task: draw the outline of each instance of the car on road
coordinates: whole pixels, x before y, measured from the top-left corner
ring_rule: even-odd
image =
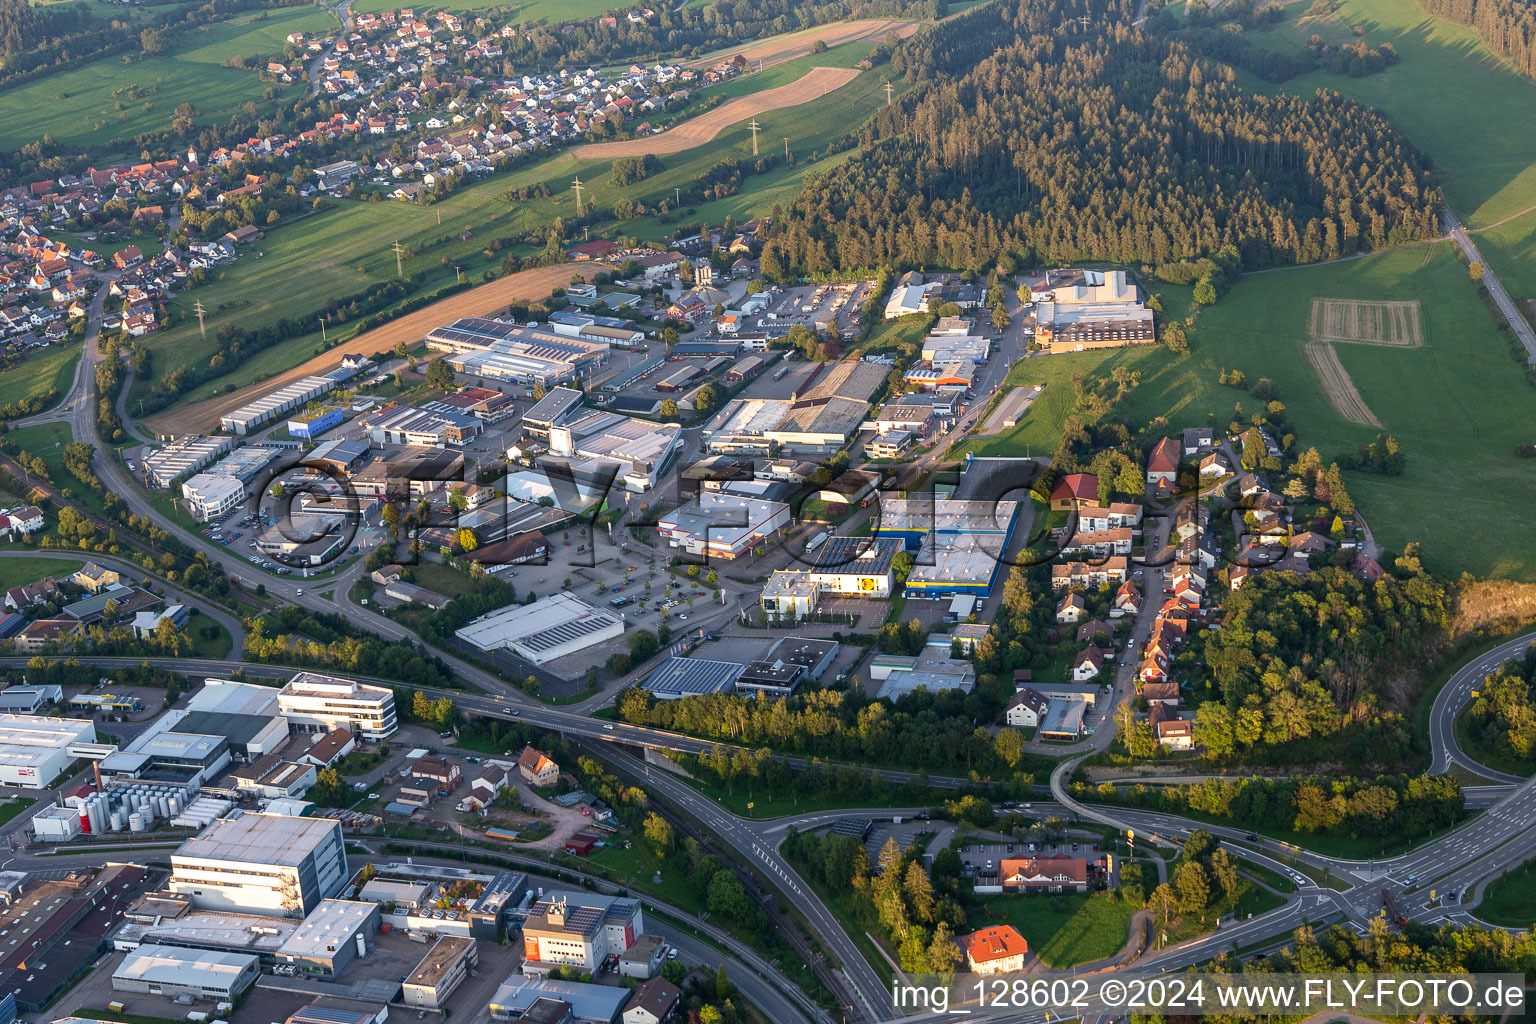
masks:
[[[611,724],[605,724],[603,727],[604,731],[608,731],[610,732],[614,731],[614,726]]]

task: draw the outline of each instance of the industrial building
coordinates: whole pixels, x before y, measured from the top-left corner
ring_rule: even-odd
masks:
[[[168,488],[176,479],[198,472],[232,449],[237,442],[237,438],[224,436],[187,435],[143,456],[141,460],[143,476],[150,485],[157,488]]]
[[[426,339],[429,349],[446,353],[445,361],[456,371],[474,376],[513,381],[529,387],[549,387],[576,379],[582,374],[599,367],[607,360],[608,341],[571,336],[483,317],[467,317],[428,332]]]
[[[632,994],[626,987],[557,980],[525,974],[513,974],[498,988],[488,1007],[491,1017],[499,1021],[526,1021],[532,1018],[542,1024],[614,1024]]]
[[[949,598],[957,594],[988,595],[1002,562],[1017,520],[1019,505],[1018,501],[970,500],[921,497],[884,499],[875,532],[878,537],[900,539],[908,550],[917,550],[916,564],[906,580],[906,592],[909,597]]]
[[[682,443],[681,427],[676,424],[659,424],[605,412],[592,412],[565,424],[550,425],[547,434],[550,454],[561,458],[577,458],[617,466],[616,480],[627,490],[634,492],[649,491],[659,482]]]
[[[218,1002],[232,1002],[253,985],[259,974],[259,959],[249,954],[195,950],[159,945],[141,945],[130,953],[113,973],[111,983],[114,991],[159,995],[174,999],[181,997]]]
[[[511,914],[527,890],[527,876],[520,872],[512,871],[501,871],[484,888],[470,908],[469,915],[471,935],[477,938],[495,940],[502,935],[501,929],[511,923]]]
[[[792,520],[789,504],[705,491],[693,500],[661,518],[658,523],[658,531],[672,547],[680,547],[689,553],[707,558],[735,559],[748,553],[759,542],[787,528]]]
[[[778,639],[763,658],[749,663],[734,681],[736,692],[760,693],[770,697],[788,697],[802,682],[818,680],[831,665],[840,647],[837,641],[791,636]]]
[[[522,422],[524,432],[547,441],[551,429],[570,421],[580,413],[584,396],[580,390],[564,387],[557,387],[552,389],[525,413]]]
[[[87,720],[38,717],[30,715],[0,714],[0,785],[44,790],[80,755],[75,752],[98,747],[94,722]]]
[[[449,445],[459,447],[482,432],[484,428],[484,421],[441,402],[428,402],[419,407],[404,407],[387,410],[368,421],[370,442],[377,445],[398,445],[429,448]]]
[[[204,909],[242,911],[279,917],[304,915],[340,890],[348,876],[341,826],[337,820],[254,813],[217,820],[171,855],[172,875],[167,888],[173,893],[188,896],[194,906]]]
[[[762,592],[760,604],[764,611],[774,615],[802,617],[814,611],[820,595],[879,598],[891,596],[894,580],[893,563],[895,556],[903,550],[903,541],[895,538],[824,536],[819,542],[813,541],[795,566],[774,571]]]
[[[240,480],[228,476],[199,473],[182,482],[181,492],[187,508],[194,518],[204,522],[217,519],[239,507],[246,497],[246,488]]]
[[[57,704],[63,697],[62,687],[56,684],[36,686],[12,686],[0,692],[0,714],[35,714],[46,706]]]
[[[559,592],[526,605],[514,604],[483,615],[456,631],[457,636],[483,651],[508,650],[537,666],[571,655],[602,642],[622,636],[625,624],[621,618],[597,609],[568,592]]]
[[[363,740],[377,742],[386,739],[398,729],[393,692],[387,687],[370,685],[339,677],[306,671],[294,676],[278,693],[278,711],[298,732],[327,732],[344,727]]]
[[[478,963],[478,953],[476,939],[445,935],[440,937],[402,984],[402,998],[406,1006],[434,1010],[441,1009],[453,991],[459,987]]]
[[[277,951],[300,925],[300,921],[247,914],[235,914],[191,909],[190,901],[153,892],[140,898],[123,913],[124,922],[112,936],[113,949],[123,951],[154,945],[255,955],[264,962],[273,962]]]
[[[1122,270],[1102,271],[1067,269],[1050,272],[1043,286],[1032,285],[1036,299],[1034,340],[1051,353],[1078,351],[1155,343],[1153,312],[1141,302],[1139,291]]]
[[[278,417],[305,406],[311,401],[328,393],[356,374],[354,369],[343,367],[323,375],[303,377],[220,417],[221,428],[234,434],[245,435]]]
[[[325,899],[307,916],[276,952],[276,963],[293,965],[301,974],[323,977],[337,977],[355,958],[365,955],[367,939],[378,932],[380,924],[380,906],[375,902],[335,899]]]
[[[568,964],[587,971],[594,971],[612,954],[622,954],[645,929],[640,901],[585,892],[559,890],[547,892],[531,909],[523,927],[524,974],[546,974],[557,965]]]
[[[316,440],[327,431],[341,424],[345,418],[346,409],[340,405],[303,412],[289,419],[287,430],[290,436],[307,440]]]
[[[666,658],[641,684],[641,688],[660,700],[673,700],[691,696],[731,692],[737,678],[745,667],[740,663],[682,656]]]

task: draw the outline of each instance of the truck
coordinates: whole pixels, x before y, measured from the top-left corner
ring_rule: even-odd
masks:
[[[1387,889],[1383,888],[1381,892],[1383,903],[1389,918],[1401,930],[1405,930],[1408,922],[1405,916],[1399,911],[1391,894]]]

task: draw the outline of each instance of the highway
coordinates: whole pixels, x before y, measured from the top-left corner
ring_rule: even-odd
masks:
[[[1481,765],[1459,749],[1455,728],[1456,717],[1472,698],[1472,693],[1492,671],[1505,662],[1523,657],[1527,648],[1536,643],[1536,632],[1529,632],[1502,644],[1463,667],[1444,685],[1434,701],[1429,719],[1433,754],[1430,771],[1437,774],[1449,771],[1452,765],[1459,764],[1477,774],[1494,781],[1517,784],[1526,781],[1520,777]]]
[[[1469,234],[1452,211],[1447,206],[1444,210],[1444,218],[1447,231],[1470,263],[1480,263],[1484,270],[1481,282],[1527,353],[1529,362],[1536,365],[1536,336],[1527,320],[1520,312],[1491,268],[1480,254]]]

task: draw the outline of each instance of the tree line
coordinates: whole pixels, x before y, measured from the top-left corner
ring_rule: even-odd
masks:
[[[1441,195],[1422,157],[1379,113],[1324,89],[1311,97],[1253,95],[1242,90],[1232,67],[1209,60],[1187,40],[1132,30],[1127,2],[1091,14],[1094,23],[1084,32],[1070,21],[1080,13],[1078,0],[1011,0],[958,19],[973,40],[950,41],[944,25],[900,61],[908,78],[920,83],[901,103],[882,108],[857,134],[858,152],[834,170],[812,181],[776,223],[763,257],[765,272],[820,274],[847,267],[940,265],[977,271],[1006,254],[1031,263],[1099,259],[1155,265],[1210,256],[1232,245],[1245,269],[1328,258],[1435,236]],[[955,71],[984,43],[998,51],[958,76]]]
[[[1371,836],[1420,840],[1460,821],[1464,810],[1464,796],[1459,782],[1447,775],[1388,776],[1366,779],[1314,775],[1276,778],[1212,779],[1197,783],[1158,785],[1105,783],[1095,787],[1076,782],[1072,788],[1080,798],[1178,815],[1194,814],[1226,820],[1238,826],[1275,832],[1296,832],[1344,837]]]
[[[1478,686],[1478,695],[1467,710],[1468,732],[1476,753],[1490,752],[1496,760],[1526,770],[1536,759],[1536,663],[1536,646],[1528,650],[1523,661],[1505,663]]]
[[[1419,6],[1428,13],[1471,28],[1489,48],[1507,57],[1521,74],[1536,77],[1536,6],[1524,0],[1416,0]]]
[[[351,623],[342,615],[313,612],[292,605],[257,616],[248,622],[243,654],[246,660],[344,671],[359,675],[392,679],[407,683],[438,688],[457,688],[456,680],[441,659],[420,654],[412,644],[388,643],[373,635],[357,636]]]

